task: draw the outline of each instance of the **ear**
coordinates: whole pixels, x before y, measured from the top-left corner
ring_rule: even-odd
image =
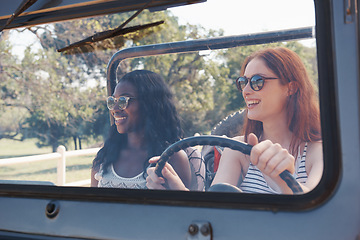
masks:
[[[290,82],[288,85],[288,96],[292,95],[296,93],[298,89],[296,82]]]

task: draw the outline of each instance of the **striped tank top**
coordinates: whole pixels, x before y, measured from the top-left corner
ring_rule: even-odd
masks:
[[[278,194],[280,193],[270,187],[266,181],[261,171],[255,166],[250,163],[246,176],[242,182],[239,187],[243,192],[248,193],[255,193],[274,194]],[[296,180],[300,183],[306,183],[308,177],[305,168],[305,164],[307,147],[307,143],[305,143],[304,151],[302,155],[298,154],[298,156],[295,162],[295,172],[293,175]],[[299,150],[300,153],[300,147]]]

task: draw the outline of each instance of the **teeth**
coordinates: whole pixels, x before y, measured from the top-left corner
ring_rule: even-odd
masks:
[[[122,120],[127,118],[125,117],[118,117],[114,119],[118,120]]]
[[[260,103],[260,100],[248,100],[247,103],[249,105],[256,104]]]

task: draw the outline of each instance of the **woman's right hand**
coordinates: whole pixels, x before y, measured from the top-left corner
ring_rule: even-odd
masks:
[[[147,182],[146,185],[149,189],[158,189],[165,190],[167,189],[164,185],[168,186],[170,190],[174,190],[189,191],[185,186],[180,178],[173,168],[169,163],[166,163],[161,173],[162,173],[163,177],[159,177],[155,172],[155,167],[151,167],[147,169],[147,173],[148,175],[146,179]],[[158,156],[150,159],[149,162],[150,164],[155,163],[161,158]]]
[[[292,194],[292,191],[281,177],[279,176],[283,171],[288,170],[292,175],[295,171],[295,158],[289,153],[287,149],[283,148],[280,144],[274,143],[269,140],[265,140],[261,142],[259,142],[255,134],[251,133],[248,137],[248,143],[253,146],[250,156],[250,160],[252,164],[256,166],[263,174],[268,176],[273,179],[276,184],[281,188],[282,193],[287,194]]]

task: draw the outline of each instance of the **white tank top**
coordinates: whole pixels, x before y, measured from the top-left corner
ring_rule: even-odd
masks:
[[[115,188],[136,189],[146,189],[146,180],[143,175],[143,172],[142,172],[136,176],[131,178],[125,178],[118,175],[115,171],[112,164],[108,167],[108,171],[104,174],[104,172],[102,168],[102,163],[100,166],[99,172],[97,172],[94,177],[97,181],[98,179],[98,187],[111,188]]]
[[[243,192],[250,193],[255,193],[276,194],[280,193],[270,187],[266,181],[261,171],[255,166],[250,163],[246,176],[242,182],[239,187]],[[306,183],[308,177],[305,168],[305,164],[307,147],[307,143],[305,143],[304,151],[302,155],[298,154],[298,156],[295,162],[295,172],[293,175],[296,180],[300,183]],[[300,148],[299,151],[300,153]]]

